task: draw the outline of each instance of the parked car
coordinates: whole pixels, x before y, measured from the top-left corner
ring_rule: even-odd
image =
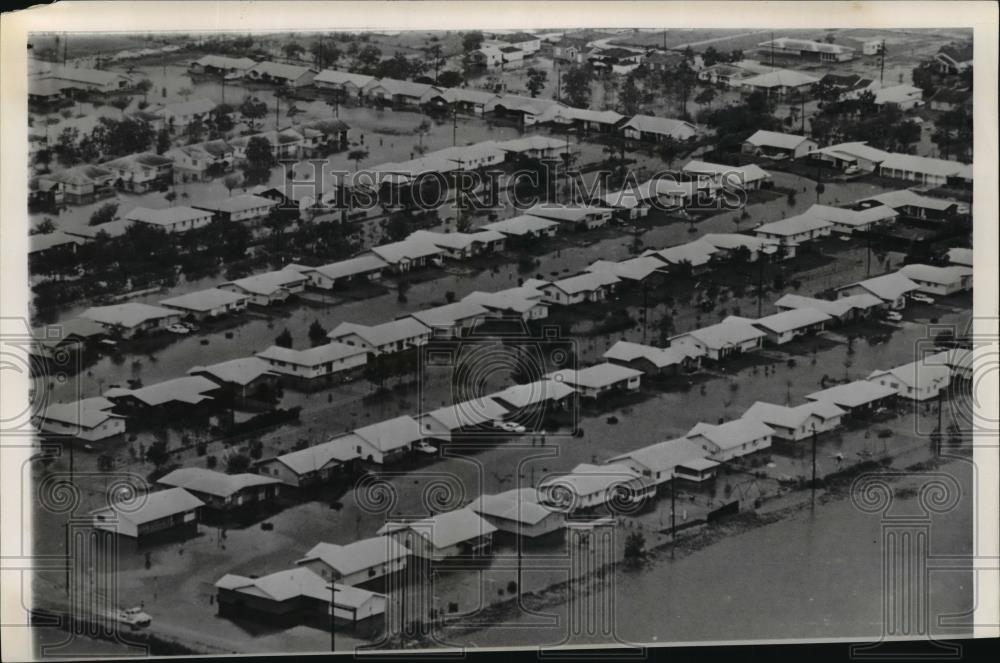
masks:
[[[187,326],[181,323],[175,323],[166,327],[166,331],[176,334],[184,335],[185,334],[189,334],[191,331]]]
[[[433,455],[437,454],[437,449],[432,445],[426,442],[421,442],[416,444],[414,448],[415,450],[429,455]]]
[[[885,318],[890,321],[897,322],[902,321],[902,315],[898,312],[894,311],[886,312]]]
[[[526,433],[526,428],[522,425],[512,421],[493,420],[492,424],[495,429],[513,433]]]
[[[857,165],[851,165],[846,168],[845,167],[844,173],[848,175],[856,174],[861,171],[860,170]]]
[[[914,301],[927,304],[934,304],[934,299],[929,296],[925,294],[920,293],[916,293],[911,295],[911,299]]]
[[[122,624],[130,626],[134,630],[147,627],[151,624],[152,620],[151,616],[138,607],[123,609],[118,611],[115,616],[116,621]]]

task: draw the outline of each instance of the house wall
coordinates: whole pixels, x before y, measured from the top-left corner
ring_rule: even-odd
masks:
[[[898,396],[918,401],[925,401],[930,399],[937,398],[941,389],[947,387],[947,382],[943,381],[922,386],[913,386],[902,382],[895,376],[891,374],[886,374],[881,376],[870,378],[868,381],[896,390]]]
[[[356,586],[404,570],[407,564],[407,557],[402,557],[384,563],[373,560],[372,565],[347,575],[336,574],[335,582],[343,585]],[[301,564],[329,581],[335,574],[334,569],[320,559],[314,559]]]

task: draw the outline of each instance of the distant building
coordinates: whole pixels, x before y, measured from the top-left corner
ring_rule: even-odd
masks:
[[[331,342],[304,350],[296,350],[274,345],[255,355],[268,363],[272,371],[280,375],[284,383],[291,387],[306,390],[319,389],[356,378],[364,368],[367,361],[367,354],[365,350],[335,342]]]
[[[941,47],[934,58],[934,63],[938,71],[943,74],[959,74],[973,67],[973,47],[972,43],[953,43]]]
[[[818,148],[818,143],[804,136],[771,131],[759,130],[749,137],[743,145],[743,151],[771,157],[777,156],[781,158],[796,159],[804,156]]]
[[[482,495],[474,500],[468,508],[475,512],[499,530],[518,537],[537,538],[561,531],[565,526],[565,513],[545,506],[541,504],[536,488],[519,488],[496,494]]]
[[[855,49],[832,43],[785,37],[781,37],[758,44],[758,52],[763,56],[771,53],[788,57],[796,57],[805,61],[815,61],[827,63],[845,62],[854,59]]]

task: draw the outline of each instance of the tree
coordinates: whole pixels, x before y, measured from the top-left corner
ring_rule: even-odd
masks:
[[[440,68],[445,64],[446,60],[443,56],[443,51],[441,46],[439,43],[435,43],[423,50],[431,66],[434,70],[434,83],[439,84],[438,76],[440,72]]]
[[[170,133],[165,127],[157,131],[156,140],[156,150],[157,154],[163,154],[170,148],[172,143]]]
[[[244,165],[245,178],[249,182],[262,182],[266,180],[275,163],[275,159],[270,141],[262,136],[252,136],[247,144],[246,153],[246,161]]]
[[[282,47],[282,51],[287,59],[293,60],[298,59],[301,54],[305,52],[306,48],[296,41],[286,42]]]
[[[357,69],[364,73],[377,73],[376,70],[382,59],[382,52],[378,47],[369,44],[359,50],[355,59],[357,65]]]
[[[192,88],[188,87],[182,87],[177,90],[178,95],[182,97],[187,101],[193,93]]]
[[[74,127],[66,127],[61,131],[56,140],[56,143],[53,149],[58,160],[63,164],[68,166],[77,163],[81,157],[81,152],[79,144],[80,140],[80,131]]]
[[[231,474],[242,474],[247,472],[252,464],[252,460],[248,455],[241,453],[237,453],[230,456],[227,460],[226,469],[226,473]]]
[[[464,34],[462,40],[462,45],[463,51],[467,53],[480,48],[484,40],[484,34],[480,31],[471,31]]]
[[[150,445],[146,452],[146,460],[152,463],[157,467],[160,467],[166,463],[169,459],[169,451],[168,453],[166,442],[161,440],[157,440]]]
[[[656,150],[658,155],[667,165],[669,169],[679,154],[679,148],[675,139],[669,136],[668,136],[657,146]]]
[[[153,82],[145,78],[138,81],[135,85],[135,90],[143,95],[143,100],[148,102],[148,95],[149,91],[153,88]]]
[[[45,217],[31,229],[30,234],[37,235],[51,234],[56,231],[56,226],[53,220],[49,217]]]
[[[185,134],[188,140],[188,144],[195,144],[202,141],[206,130],[204,122],[198,118],[194,118],[185,128]]]
[[[526,86],[531,95],[532,98],[537,97],[538,93],[545,87],[545,83],[547,80],[547,72],[534,68],[527,68],[527,79]]]
[[[645,537],[641,532],[633,531],[627,535],[625,542],[624,556],[627,563],[631,564],[635,564],[639,562],[644,554],[645,544]]]
[[[266,116],[268,109],[266,103],[254,97],[246,97],[238,109],[242,117],[246,119],[251,130],[256,129],[256,122]]]
[[[722,61],[723,56],[716,50],[714,46],[709,46],[702,54],[703,63],[706,68]]]
[[[236,173],[230,173],[223,178],[223,184],[231,196],[233,190],[240,186],[242,182],[242,177]]]
[[[575,107],[586,108],[589,104],[591,93],[591,83],[593,79],[593,68],[589,65],[575,65],[570,67],[562,77],[562,92],[568,104]]]
[[[717,93],[715,89],[711,87],[705,87],[694,99],[694,101],[701,106],[710,108],[712,102],[715,98]]]
[[[291,349],[293,345],[293,340],[290,332],[287,327],[275,338],[275,345],[285,348]]]
[[[349,160],[354,161],[356,165],[356,172],[359,168],[360,162],[368,158],[369,154],[368,151],[362,148],[358,148],[353,150],[349,151],[347,156]]]
[[[642,99],[642,94],[635,82],[634,76],[627,76],[621,90],[619,97],[619,101],[623,114],[630,116],[637,114],[639,112]]]
[[[119,207],[118,203],[110,202],[103,205],[93,212],[89,220],[89,226],[95,226],[110,222],[114,219]]]
[[[383,223],[383,234],[391,241],[400,241],[409,235],[411,231],[411,225],[406,214],[402,212],[393,212]]]
[[[313,346],[318,346],[327,342],[327,332],[317,318],[310,326],[308,330],[308,336]]]
[[[320,38],[310,46],[310,50],[317,68],[321,69],[334,66],[343,54],[339,48],[332,42],[328,42],[326,39]]]
[[[461,72],[452,70],[447,70],[440,73],[438,77],[438,84],[444,87],[460,87],[464,81],[464,78]]]

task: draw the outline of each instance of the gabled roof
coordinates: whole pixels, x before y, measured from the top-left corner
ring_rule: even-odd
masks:
[[[365,254],[356,257],[316,267],[303,268],[299,271],[307,272],[315,272],[334,280],[377,271],[386,267],[386,262],[374,254]]]
[[[228,497],[244,489],[258,486],[271,485],[281,483],[276,479],[250,473],[236,474],[227,474],[203,468],[189,467],[175,470],[160,478],[157,482],[162,485],[176,486],[195,492],[199,492],[221,497]]]
[[[299,565],[315,560],[320,560],[341,575],[346,576],[373,567],[390,563],[408,556],[411,551],[391,537],[379,536],[359,540],[345,545],[340,545],[322,542],[316,545],[307,552],[304,557],[295,563]]]
[[[871,223],[896,218],[897,212],[889,206],[880,204],[860,210],[851,209],[814,204],[803,214],[834,223],[852,226],[861,226]]]
[[[752,235],[747,235],[740,233],[707,233],[698,239],[720,250],[733,250],[740,247],[745,247],[753,252],[763,250],[767,247],[777,246],[774,243]]]
[[[263,295],[270,295],[290,285],[304,283],[308,277],[293,269],[286,267],[285,269],[263,273],[239,279],[230,283],[238,288],[254,294]]]
[[[304,596],[319,602],[329,603],[331,592],[331,584],[306,567],[296,567],[257,578],[251,578],[234,574],[226,574],[215,583],[215,588],[234,591],[278,602],[284,602]],[[384,600],[385,596],[358,587],[334,584],[335,607],[348,610],[359,609],[373,599],[379,598]]]
[[[947,256],[949,263],[962,266],[973,267],[973,250],[969,248],[952,248],[947,251]]]
[[[413,260],[442,254],[444,250],[427,241],[417,238],[410,237],[399,241],[372,247],[370,250],[380,258],[390,264],[395,264],[405,260]]]
[[[580,463],[571,472],[547,477],[538,485],[540,489],[548,488],[570,490],[575,496],[580,497],[602,493],[609,496],[620,486],[637,482],[642,483],[643,479],[635,470],[623,463],[611,463],[603,465],[597,465],[586,463]]]
[[[777,87],[797,87],[816,83],[819,79],[815,77],[801,72],[785,69],[781,69],[770,72],[750,77],[743,80],[741,84],[746,86],[770,88]]]
[[[300,476],[319,471],[331,463],[342,464],[360,457],[355,449],[355,445],[352,435],[338,437],[323,443],[297,450],[275,457],[256,461],[258,465],[267,462],[276,461],[281,463]]]
[[[652,133],[660,135],[668,135],[676,137],[686,137],[686,134],[697,131],[697,127],[689,122],[682,120],[643,115],[635,115],[621,127],[626,128],[632,128],[645,133]]]
[[[828,53],[840,54],[841,53],[853,53],[855,49],[847,47],[842,45],[812,40],[786,37],[781,37],[776,39],[763,42],[759,44],[759,48],[764,49],[770,48],[771,46],[786,50],[797,50],[801,52]]]
[[[111,418],[120,417],[109,411],[114,407],[114,403],[104,397],[93,397],[84,399],[71,403],[61,403],[48,405],[39,416],[40,419],[59,422],[76,426],[86,429],[91,429],[95,428]]]
[[[722,450],[732,449],[757,439],[774,434],[774,430],[762,422],[744,417],[717,425],[709,424],[702,422],[695,425],[688,433],[686,437],[691,438],[697,436],[703,436]]]
[[[870,373],[867,379],[872,380],[883,376],[890,375],[897,379],[903,384],[916,389],[927,389],[935,387],[945,386],[950,382],[951,374],[951,368],[943,363],[930,362],[923,360],[909,363],[886,370],[877,370]]]
[[[585,269],[589,272],[600,272],[609,273],[623,279],[636,280],[644,280],[653,274],[664,270],[665,266],[662,260],[652,256],[640,256],[618,262],[600,260],[596,261]]]
[[[536,135],[531,135],[505,141],[496,142],[496,146],[504,151],[520,153],[536,150],[544,150],[557,149],[566,150],[570,149],[566,141],[548,136]]]
[[[617,342],[601,356],[605,359],[629,362],[642,358],[649,361],[658,368],[680,364],[687,358],[695,354],[682,347],[661,348],[622,340]]]
[[[202,376],[187,376],[164,381],[136,389],[112,388],[106,391],[104,396],[112,400],[124,397],[132,397],[149,406],[156,406],[177,402],[192,405],[196,405],[213,398],[208,394],[220,388],[216,383]]]
[[[696,444],[687,438],[677,438],[663,441],[642,448],[610,459],[608,463],[619,463],[628,459],[632,459],[650,469],[655,474],[661,472],[673,472],[678,465],[703,470],[718,466],[717,462],[705,458],[706,452]]]
[[[200,312],[209,311],[217,307],[229,305],[247,301],[248,297],[238,293],[217,288],[211,288],[205,290],[197,291],[160,301],[160,304],[167,307]]]
[[[29,253],[41,252],[56,247],[66,245],[79,245],[84,244],[85,240],[80,237],[76,237],[58,230],[48,233],[40,233],[29,236]]]
[[[955,161],[898,153],[889,153],[881,164],[881,168],[907,171],[934,176],[960,176],[968,169],[970,165]]]
[[[431,429],[422,418],[430,417],[442,424],[448,431],[452,431],[467,427],[477,426],[502,417],[508,413],[507,408],[488,397],[478,398],[447,406],[425,413],[421,418],[425,432]]]
[[[50,65],[48,69],[40,74],[39,79],[54,78],[89,84],[101,86],[105,86],[125,78],[123,74],[117,72],[86,68],[55,65]]]
[[[270,370],[270,365],[257,357],[242,357],[205,366],[194,366],[187,371],[189,375],[205,374],[214,378],[223,383],[232,383],[242,386],[247,385],[264,375],[273,374]]]
[[[758,130],[745,141],[757,147],[774,147],[784,149],[794,150],[803,143],[810,140],[808,137],[804,136],[766,130]]]
[[[770,174],[755,164],[749,164],[742,166],[733,166],[706,162],[698,160],[692,160],[683,167],[683,171],[704,174],[710,174],[714,176],[724,176],[726,181],[730,183],[745,183],[771,179]]]
[[[300,366],[313,367],[347,358],[366,354],[365,349],[332,341],[321,345],[304,350],[299,350],[273,345],[256,355],[262,359],[288,363]]]
[[[859,286],[876,296],[886,301],[893,301],[909,292],[916,291],[919,287],[901,272],[894,272],[840,287],[836,290]]]
[[[812,401],[826,401],[844,408],[854,408],[896,395],[896,390],[865,380],[857,380],[852,382],[838,385],[806,395],[805,398]]]
[[[684,336],[691,336],[710,349],[720,349],[737,345],[748,341],[766,336],[764,332],[753,326],[750,322],[740,319],[730,318],[722,322],[690,331],[684,334],[680,334],[674,337],[675,339]]]
[[[525,210],[526,215],[551,219],[559,221],[580,222],[592,215],[597,214],[603,216],[608,214],[608,210],[597,206],[581,205],[569,206],[546,203],[542,203]]]
[[[437,549],[442,549],[466,541],[492,534],[496,528],[467,507],[418,520],[406,522],[389,522],[376,532],[381,535],[402,530],[410,530],[425,538]]]
[[[760,225],[753,230],[758,234],[777,235],[787,237],[799,234],[828,228],[832,225],[829,221],[806,214],[801,214],[777,221]]]
[[[490,310],[505,311],[512,311],[523,314],[534,309],[539,306],[547,306],[542,297],[542,293],[532,287],[517,287],[494,292],[474,291],[461,300],[478,304]]]
[[[418,422],[409,415],[403,415],[353,430],[353,433],[383,453],[387,453],[400,448],[408,447],[415,442],[420,441],[423,437]]]
[[[437,92],[441,89],[432,85],[388,78],[383,78],[371,82],[366,86],[369,90],[378,87],[383,87],[390,95],[398,95],[414,97],[422,97],[429,92]]]
[[[846,142],[819,148],[813,152],[818,153],[827,154],[841,159],[850,158],[859,158],[871,161],[877,164],[882,162],[890,153],[885,151],[868,145],[864,142]]]
[[[584,292],[593,292],[619,282],[621,280],[615,275],[608,272],[595,271],[593,272],[588,272],[550,283],[540,288],[543,290],[550,288],[554,288],[560,290],[568,295],[573,295]]]
[[[80,316],[109,326],[121,326],[125,328],[132,328],[150,320],[157,320],[181,315],[175,310],[136,302],[125,302],[127,303],[87,308]]]
[[[546,378],[575,387],[594,388],[602,388],[611,386],[620,382],[643,376],[641,371],[607,362],[581,369],[563,369],[547,374]]]
[[[407,317],[373,326],[368,326],[355,323],[342,323],[328,333],[328,337],[335,340],[342,339],[348,335],[355,334],[374,347],[411,339],[417,337],[430,335],[430,329],[414,317]]]
[[[947,266],[939,266],[920,264],[909,264],[902,267],[899,271],[905,276],[913,280],[934,283],[944,285],[950,285],[961,282],[965,278],[970,276],[974,273],[971,267],[955,265]]]
[[[650,255],[655,256],[669,264],[676,265],[686,261],[694,268],[708,263],[717,251],[715,247],[704,240],[700,239],[688,243],[653,251],[648,251],[643,255]]]
[[[408,317],[413,317],[429,328],[441,327],[450,328],[462,321],[474,318],[484,318],[491,317],[489,312],[485,307],[470,301],[459,301],[411,313]]]
[[[908,189],[880,193],[865,200],[876,201],[895,209],[911,206],[940,211],[944,211],[959,204],[955,201],[925,196]]]
[[[553,106],[545,111],[537,118],[537,122],[564,122],[581,121],[613,126],[624,120],[625,116],[612,110],[600,111],[588,109],[582,109],[566,106]]]
[[[793,407],[779,405],[757,400],[753,405],[744,412],[742,416],[743,420],[757,420],[768,425],[775,425],[787,428],[796,429],[803,425],[810,417],[815,416],[823,420],[841,416],[846,412],[829,401],[813,401]]]
[[[128,522],[137,526],[171,516],[188,512],[205,505],[202,501],[192,495],[182,488],[169,489],[151,492],[141,497],[137,498],[138,506],[130,502],[124,506],[119,503],[112,502],[106,507],[92,511],[92,515],[101,515],[112,516],[120,521]]]
[[[533,115],[539,115],[547,111],[553,107],[562,105],[561,103],[550,99],[538,98],[534,98],[513,94],[503,94],[497,96],[488,103],[485,110],[490,112],[498,106],[511,110],[527,113]]]
[[[233,213],[245,211],[261,207],[271,208],[279,204],[278,201],[248,193],[210,201],[200,202],[196,204],[197,208],[218,212]]]
[[[899,85],[881,88],[875,91],[875,103],[879,105],[889,103],[899,103],[915,99],[921,99],[923,92],[920,88],[906,84]]]
[[[491,399],[497,400],[516,409],[520,409],[550,401],[559,401],[574,393],[575,389],[562,382],[549,379],[542,379],[530,383],[513,385],[503,390],[490,395]]]
[[[247,73],[250,74],[255,73],[262,76],[266,75],[273,78],[279,78],[289,80],[296,80],[312,71],[307,67],[269,61],[265,61],[258,63],[249,69]]]
[[[441,97],[448,103],[454,103],[458,102],[478,104],[485,104],[498,96],[494,93],[468,88],[456,88],[447,88],[442,92]]]
[[[212,216],[208,212],[190,207],[183,206],[158,209],[139,207],[135,208],[126,215],[125,219],[163,226],[167,226],[177,223],[182,223],[206,218]]]
[[[853,308],[866,309],[882,305],[882,300],[871,294],[865,293],[832,300],[828,300],[804,296],[792,293],[788,293],[777,300],[774,304],[780,309],[793,309],[812,308],[823,312],[829,315],[839,317],[844,315]]]
[[[375,80],[375,77],[350,72],[328,69],[324,69],[317,74],[314,79],[314,83],[326,83],[334,85],[342,85],[349,83],[354,85],[359,88],[362,88]]]
[[[254,66],[256,62],[248,57],[238,58],[234,58],[226,56],[214,55],[209,54],[194,62],[203,67],[212,67],[222,69],[233,69],[246,70]]]
[[[492,230],[464,233],[466,232],[441,233],[424,230],[417,230],[409,236],[419,240],[425,240],[438,247],[455,250],[461,250],[466,249],[476,244],[484,244],[497,241],[501,241],[505,238],[501,233]]]
[[[754,325],[779,334],[828,321],[832,317],[823,311],[812,308],[797,308],[791,310],[780,312],[750,322]]]
[[[535,525],[556,512],[540,504],[536,488],[529,487],[509,490],[498,494],[482,495],[469,504],[468,508],[481,515],[515,522],[526,525]]]

